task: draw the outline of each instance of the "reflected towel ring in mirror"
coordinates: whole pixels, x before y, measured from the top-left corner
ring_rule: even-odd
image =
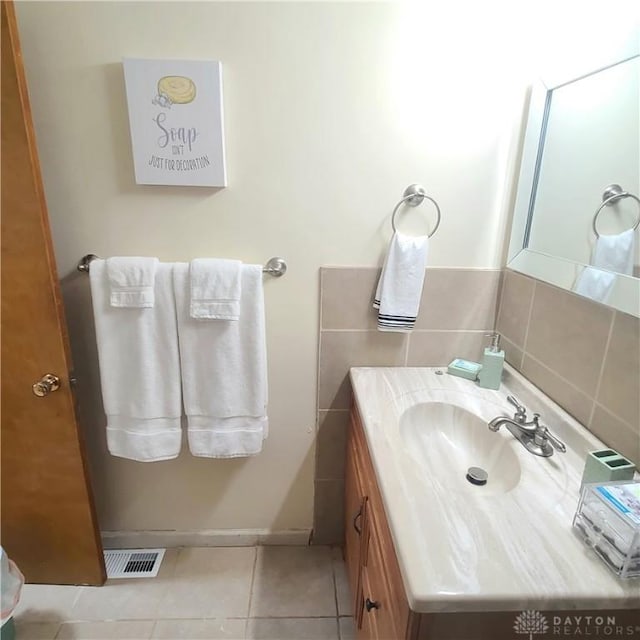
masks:
[[[592,221],[592,228],[597,239],[601,236],[596,227],[598,216],[603,209],[603,208],[625,198],[631,198],[635,200],[639,207],[638,214],[638,218],[632,229],[635,230],[640,226],[640,199],[632,193],[624,191],[620,185],[614,184],[610,184],[605,190],[602,197],[603,201],[601,205],[597,210]]]
[[[403,198],[398,202],[393,211],[391,222],[394,234],[397,230],[395,222],[395,217],[401,205],[405,204],[409,206],[415,207],[422,203],[425,198],[432,202],[436,209],[437,213],[437,218],[436,223],[432,231],[428,235],[429,238],[435,234],[441,222],[441,212],[437,203],[434,199],[427,195],[423,187],[417,184],[413,184],[406,188],[403,194]]]

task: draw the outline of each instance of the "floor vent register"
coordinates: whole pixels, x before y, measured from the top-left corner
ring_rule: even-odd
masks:
[[[165,553],[165,549],[118,549],[114,550],[104,550],[104,557],[108,578],[140,578],[147,577],[152,578],[157,576],[161,564]]]

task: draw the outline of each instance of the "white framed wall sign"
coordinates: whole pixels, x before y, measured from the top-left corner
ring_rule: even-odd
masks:
[[[226,187],[223,126],[221,64],[217,61],[157,60],[125,58],[123,62],[136,184]]]

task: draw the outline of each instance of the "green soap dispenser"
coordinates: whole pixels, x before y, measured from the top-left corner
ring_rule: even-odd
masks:
[[[482,362],[482,368],[478,376],[478,385],[484,388],[497,390],[500,386],[501,381],[505,355],[504,351],[500,349],[499,345],[500,337],[498,333],[485,334],[492,339],[489,347],[485,347]]]

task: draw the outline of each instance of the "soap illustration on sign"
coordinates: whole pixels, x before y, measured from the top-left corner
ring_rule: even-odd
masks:
[[[165,76],[159,79],[157,86],[158,93],[151,103],[170,109],[173,104],[187,104],[194,101],[196,94],[196,86],[192,79],[182,76]]]
[[[184,105],[192,103],[195,99],[197,94],[196,84],[192,79],[185,76],[162,76],[157,83],[157,95],[152,99],[152,104],[157,105],[164,109],[171,109],[172,105]],[[192,152],[194,144],[198,136],[197,127],[172,127],[167,122],[167,112],[160,111],[153,119],[161,133],[157,139],[158,146],[164,150],[170,146],[172,155],[183,155],[185,151]],[[208,157],[205,155],[188,160],[175,160],[152,155],[149,161],[149,165],[156,168],[183,171],[203,168],[210,164]]]

